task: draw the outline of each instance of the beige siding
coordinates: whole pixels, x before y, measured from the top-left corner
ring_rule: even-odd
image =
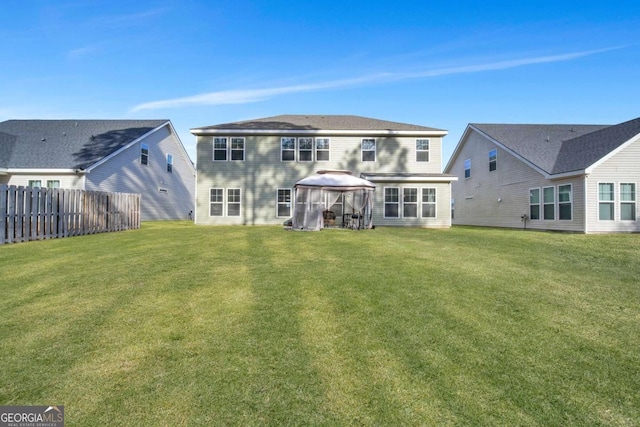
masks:
[[[587,208],[587,233],[624,232],[640,232],[640,221],[638,221],[638,196],[640,192],[640,138],[636,140],[596,167],[587,179],[587,196],[589,202]],[[598,199],[598,183],[613,183],[615,191],[615,202],[614,207],[615,221],[600,221],[598,217],[599,206]],[[620,187],[620,183],[636,183],[636,221],[620,221]]]
[[[416,139],[425,137],[376,137],[376,162],[361,162],[361,143],[362,137],[338,135],[332,136],[320,136],[330,138],[330,161],[303,162],[299,161],[281,162],[281,136],[270,136],[254,135],[245,137],[245,161],[213,161],[213,136],[197,136],[197,163],[198,171],[196,189],[196,222],[200,224],[281,224],[286,218],[277,217],[276,212],[277,190],[281,188],[293,188],[296,182],[323,169],[342,169],[352,171],[355,176],[366,173],[441,173],[441,137],[430,137],[430,154],[429,162],[416,162]],[[242,202],[241,215],[237,217],[210,217],[209,212],[209,196],[211,188],[231,189],[240,188],[242,193]]]
[[[142,141],[112,157],[106,162],[94,168],[86,177],[86,189],[112,192],[141,193],[141,206],[142,220],[187,219],[190,211],[194,210],[195,171],[180,142],[167,126],[150,135]],[[149,165],[142,165],[140,161],[141,143],[146,143],[149,147]],[[171,154],[173,158],[173,172],[169,173],[166,166],[166,154]]]
[[[430,182],[410,183],[405,183],[401,184],[388,182],[376,182],[377,186],[375,196],[375,200],[373,216],[373,224],[384,226],[405,226],[418,227],[441,228],[447,228],[451,226],[451,216],[450,205],[451,195],[449,183]],[[397,188],[399,195],[399,218],[385,218],[384,214],[385,210],[385,188]],[[433,218],[423,218],[421,213],[422,211],[422,188],[434,188],[436,191],[436,216]],[[403,207],[403,189],[412,188],[417,189],[417,218],[406,217]]]
[[[459,181],[452,183],[452,192],[455,204],[453,224],[521,228],[525,227],[521,216],[529,213],[529,190],[535,188],[555,187],[555,220],[535,220],[526,222],[527,228],[545,230],[562,230],[580,232],[584,232],[584,180],[581,176],[559,180],[548,180],[539,172],[477,133],[471,130],[453,162],[449,173],[458,176]],[[558,220],[558,199],[557,195],[558,185],[572,184],[572,220]],[[497,167],[495,171],[489,171],[489,152],[497,148]],[[465,178],[464,161],[471,158],[471,178]]]

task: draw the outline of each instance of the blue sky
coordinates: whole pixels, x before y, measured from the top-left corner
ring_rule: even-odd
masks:
[[[190,128],[282,114],[352,114],[446,129],[443,164],[449,158],[468,123],[618,123],[640,116],[640,5],[635,1],[398,1],[255,1],[239,0],[201,1],[183,0],[145,1],[23,0],[19,2],[3,2],[0,18],[0,120],[53,118],[104,119],[170,118],[191,157],[195,161],[195,138],[189,132]]]

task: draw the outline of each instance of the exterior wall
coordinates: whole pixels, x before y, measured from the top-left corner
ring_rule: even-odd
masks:
[[[141,217],[143,221],[154,220],[187,219],[194,206],[195,172],[192,164],[176,136],[165,126],[147,137],[142,141],[121,152],[104,163],[94,168],[86,176],[86,190],[134,193],[141,193]],[[149,145],[149,159],[147,165],[141,164],[141,143]],[[173,155],[173,169],[171,173],[167,172],[166,155]]]
[[[624,232],[640,232],[640,224],[638,212],[638,202],[640,194],[640,138],[636,140],[596,167],[586,180],[588,205],[587,206],[587,233]],[[636,189],[636,221],[620,221],[620,183],[635,183]],[[598,183],[614,183],[615,198],[614,205],[614,221],[599,221]]]
[[[373,215],[373,224],[377,226],[404,226],[417,227],[440,228],[447,228],[451,226],[451,212],[450,208],[451,192],[451,188],[450,183],[434,182],[404,183],[375,181],[376,187]],[[407,218],[404,213],[402,199],[402,191],[406,188],[416,188],[418,195],[418,218]],[[422,188],[434,188],[436,191],[436,214],[434,218],[423,218],[421,214],[422,194]],[[399,218],[385,218],[385,188],[398,188],[400,201],[399,206]]]
[[[197,136],[197,146],[196,223],[201,224],[241,224],[245,225],[264,224],[281,224],[290,217],[277,217],[277,189],[293,189],[296,182],[323,169],[351,170],[354,176],[364,173],[441,173],[441,137],[429,137],[429,162],[416,162],[416,139],[425,137],[376,137],[376,162],[361,162],[361,140],[370,136],[320,135],[297,135],[287,134],[286,137],[321,137],[330,139],[330,161],[301,162],[296,153],[296,161],[281,162],[281,136],[250,135],[245,137],[245,161],[213,161],[213,136]],[[240,189],[242,202],[240,217],[209,216],[209,196],[211,188]],[[229,138],[242,135],[221,135]],[[376,205],[381,196],[376,194]]]
[[[24,174],[14,174],[3,177],[0,177],[0,184],[3,184],[19,186],[28,186],[30,180],[40,180],[42,187],[47,187],[47,182],[56,180],[60,182],[60,188],[73,189],[83,189],[83,179],[82,175],[72,174]]]
[[[529,220],[525,226],[530,229],[584,232],[584,178],[580,176],[558,180],[547,180],[543,175],[482,136],[471,130],[456,157],[447,172],[457,176],[460,180],[452,183],[452,192],[454,203],[454,213],[453,224],[518,228],[524,228],[525,224],[522,220],[522,215],[529,214],[529,190],[536,188],[555,187],[555,220]],[[572,184],[572,220],[558,220],[558,185]],[[497,149],[497,166],[495,171],[489,171],[489,151]],[[465,178],[464,161],[471,158],[471,177]]]

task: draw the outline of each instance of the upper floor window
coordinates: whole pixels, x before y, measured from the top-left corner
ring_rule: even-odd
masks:
[[[602,221],[613,221],[615,213],[614,206],[615,199],[614,190],[614,183],[598,183],[598,190],[599,212],[598,219]]]
[[[299,161],[304,162],[308,162],[313,161],[313,138],[298,138],[299,154]]]
[[[416,160],[419,162],[429,162],[429,139],[416,139]]]
[[[244,161],[245,139],[242,137],[232,137],[231,140],[231,145],[230,149],[231,153],[231,161]]]
[[[171,154],[167,154],[166,157],[166,168],[167,172],[172,173],[173,169],[173,157]]]
[[[213,161],[227,161],[227,137],[215,137],[213,141]]]
[[[292,137],[282,137],[281,140],[281,161],[295,161],[296,145],[296,138]]]
[[[330,142],[329,138],[316,138],[316,161],[330,161]]]
[[[636,221],[636,183],[620,183],[620,220],[625,221]]]
[[[489,171],[495,171],[497,168],[497,149],[494,149],[489,152]]]
[[[362,161],[365,162],[371,161],[372,162],[376,161],[376,139],[362,139],[361,147],[362,155]]]
[[[464,161],[464,174],[465,178],[470,178],[471,176],[471,159],[468,159]]]
[[[146,144],[141,144],[140,161],[141,165],[148,165],[149,159],[149,146]]]

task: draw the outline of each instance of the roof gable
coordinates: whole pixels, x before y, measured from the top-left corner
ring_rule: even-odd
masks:
[[[192,129],[192,133],[198,134],[203,131],[228,130],[259,131],[317,131],[321,130],[330,131],[361,131],[414,132],[446,132],[444,130],[428,127],[351,115],[280,115],[271,117],[228,123]]]
[[[11,137],[0,137],[0,167],[23,169],[84,169],[127,145],[158,127],[168,122],[168,120],[9,120],[0,123],[0,132]]]

